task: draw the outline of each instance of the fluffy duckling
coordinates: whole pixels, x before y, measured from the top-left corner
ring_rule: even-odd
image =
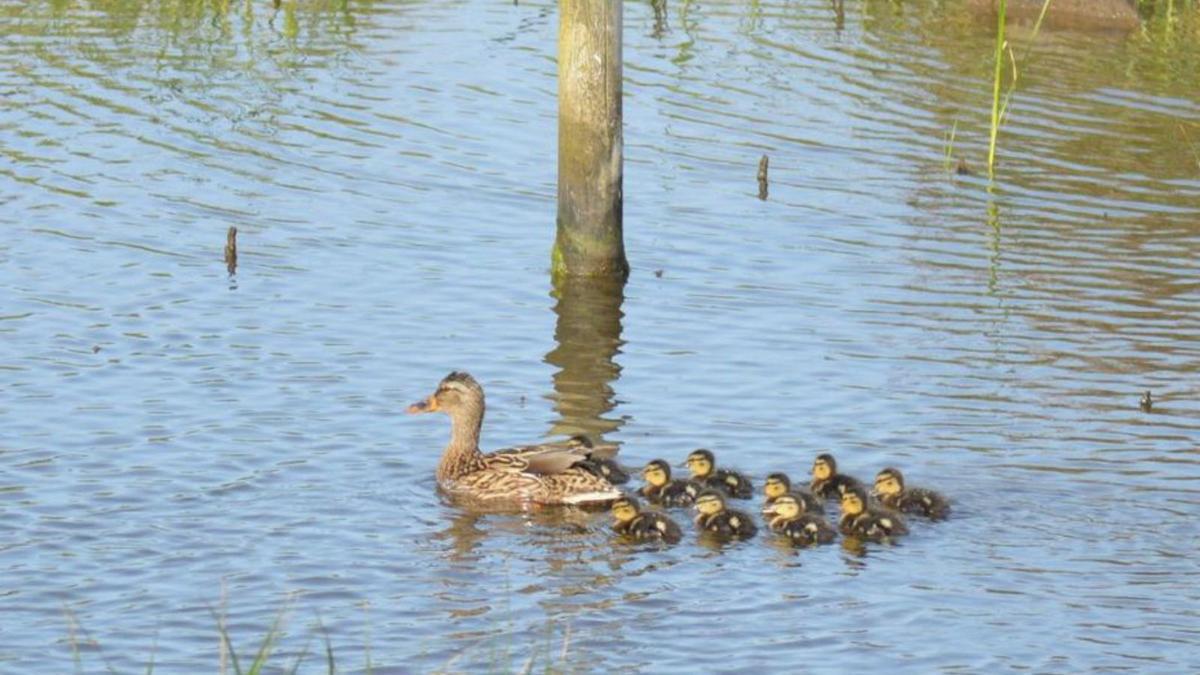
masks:
[[[934,491],[918,488],[905,488],[904,478],[900,470],[889,467],[877,473],[874,484],[874,494],[884,507],[905,513],[918,514],[934,520],[941,520],[948,516],[950,508],[948,501],[942,496]]]
[[[711,451],[702,448],[694,451],[687,456],[686,464],[691,473],[691,480],[701,484],[706,487],[720,490],[730,497],[742,499],[750,499],[753,495],[753,486],[747,477],[736,471],[716,468],[714,455]]]
[[[794,546],[807,546],[830,543],[836,538],[836,531],[822,516],[805,513],[803,501],[792,494],[785,494],[777,497],[772,504],[770,512],[772,517],[769,523],[770,529],[788,538]]]
[[[824,505],[811,494],[806,491],[798,489],[794,490],[789,477],[784,473],[772,473],[767,476],[764,485],[764,493],[765,499],[762,511],[763,515],[771,513],[774,502],[779,498],[790,493],[793,497],[801,502],[802,512],[807,513],[824,514]]]
[[[723,539],[749,539],[757,533],[757,527],[749,514],[738,510],[726,508],[725,496],[722,491],[709,488],[698,494],[694,508],[699,512],[695,519],[696,525],[704,532],[711,533]]]
[[[841,496],[842,515],[838,526],[844,535],[874,541],[883,541],[895,536],[907,534],[908,530],[900,516],[890,512],[868,508],[867,493],[864,487],[853,486],[846,489]]]
[[[566,447],[585,452],[588,457],[576,465],[587,469],[615,485],[625,484],[630,480],[630,476],[617,462],[606,455],[616,454],[617,446],[609,444],[605,444],[598,446],[586,435],[579,434],[571,437],[566,443]]]
[[[663,541],[669,543],[677,543],[682,539],[682,533],[678,525],[664,514],[653,512],[643,512],[637,498],[625,496],[614,501],[610,507],[615,520],[613,527],[615,532],[639,541]]]
[[[824,453],[817,456],[812,467],[812,479],[810,487],[813,494],[823,499],[838,498],[851,486],[861,487],[861,482],[854,478],[844,474],[839,474],[837,470],[837,463],[831,454]]]
[[[638,490],[638,494],[645,498],[649,502],[668,507],[682,506],[686,507],[692,505],[702,488],[699,484],[689,480],[676,479],[672,480],[670,465],[662,459],[655,459],[648,463],[642,471],[642,475],[646,482],[645,486]]]

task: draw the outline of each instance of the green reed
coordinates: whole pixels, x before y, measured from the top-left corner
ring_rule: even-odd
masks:
[[[1006,20],[1007,0],[998,0],[996,40],[994,53],[993,88],[987,167],[989,182],[994,182],[996,149],[999,130],[1007,113],[1008,107],[1016,88],[1019,78],[1018,59],[1006,40]],[[1022,54],[1021,62],[1025,61],[1034,43],[1052,0],[1044,0],[1030,37],[1028,46]],[[1001,97],[1001,88],[1006,52],[1011,66],[1012,74],[1009,86],[1003,97]]]

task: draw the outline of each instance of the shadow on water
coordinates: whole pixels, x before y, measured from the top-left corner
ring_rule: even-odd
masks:
[[[556,302],[553,310],[557,316],[555,332],[556,347],[546,354],[544,361],[558,368],[553,378],[554,392],[551,396],[560,419],[552,426],[551,433],[565,435],[585,434],[596,440],[620,427],[623,420],[606,416],[615,406],[613,382],[619,378],[621,369],[614,359],[623,344],[621,340],[624,292],[624,282],[600,279],[573,279],[558,282],[553,292]]]

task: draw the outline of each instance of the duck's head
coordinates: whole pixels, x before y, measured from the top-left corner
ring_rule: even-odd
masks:
[[[648,463],[642,470],[642,476],[648,484],[656,487],[660,487],[667,484],[671,478],[671,473],[670,468],[667,462],[661,459],[655,459]]]
[[[797,517],[805,512],[804,504],[794,496],[789,494],[784,494],[775,499],[770,508],[773,515],[780,519],[787,520]]]
[[[636,498],[629,496],[622,496],[611,503],[611,512],[615,519],[620,523],[625,523],[631,521],[639,515],[640,511],[640,504]]]
[[[791,482],[787,475],[783,473],[772,473],[767,476],[764,485],[764,493],[767,498],[772,500],[777,499],[788,493],[791,489]]]
[[[701,448],[694,451],[689,454],[686,460],[686,465],[694,479],[703,479],[712,474],[715,467],[715,461],[713,453],[706,449]]]
[[[890,467],[880,471],[875,478],[873,491],[875,495],[882,497],[887,497],[900,495],[904,489],[904,479],[900,470]]]
[[[694,507],[701,515],[709,516],[717,514],[725,509],[725,501],[723,496],[720,492],[713,490],[705,490],[696,497]]]
[[[827,480],[836,474],[837,470],[837,465],[836,461],[831,454],[824,453],[817,456],[814,461],[812,468],[812,476],[814,480]]]
[[[847,487],[841,496],[841,508],[843,516],[856,516],[862,513],[866,510],[867,500],[867,494],[864,488],[856,485],[855,486]]]
[[[411,414],[435,412],[444,412],[450,415],[462,408],[470,407],[481,408],[484,400],[483,389],[469,373],[456,371],[449,374],[439,383],[437,390],[426,399],[412,404],[407,408],[407,412]]]

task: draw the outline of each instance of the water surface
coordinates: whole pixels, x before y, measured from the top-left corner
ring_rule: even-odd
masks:
[[[245,660],[282,611],[281,667],[308,650],[301,672],[321,672],[326,630],[342,672],[521,670],[660,672],[897,667],[910,672],[1200,671],[1198,385],[1200,365],[1200,60],[1194,15],[1121,37],[1044,32],[1023,63],[992,189],[981,175],[988,124],[991,35],[969,16],[938,4],[822,1],[625,4],[626,243],[634,274],[623,290],[549,287],[555,192],[555,3],[540,2],[190,3],[159,2],[0,2],[0,671],[128,672],[205,673],[218,670],[217,614]],[[574,511],[475,515],[439,500],[431,476],[448,430],[444,419],[401,414],[451,369],[469,369],[487,388],[486,448],[586,432],[620,443],[628,465],[710,446],[722,461],[759,477],[775,469],[803,475],[815,453],[832,450],[860,478],[891,464],[955,500],[953,520],[918,524],[900,545],[791,551],[765,537],[720,549],[686,539],[668,550],[615,544],[605,515]],[[220,256],[227,226],[241,230],[239,268],[231,278]],[[761,154],[771,155],[771,196],[760,202],[754,175]],[[1136,403],[1147,388],[1157,401],[1149,414]],[[975,175],[953,173],[960,157]]]

